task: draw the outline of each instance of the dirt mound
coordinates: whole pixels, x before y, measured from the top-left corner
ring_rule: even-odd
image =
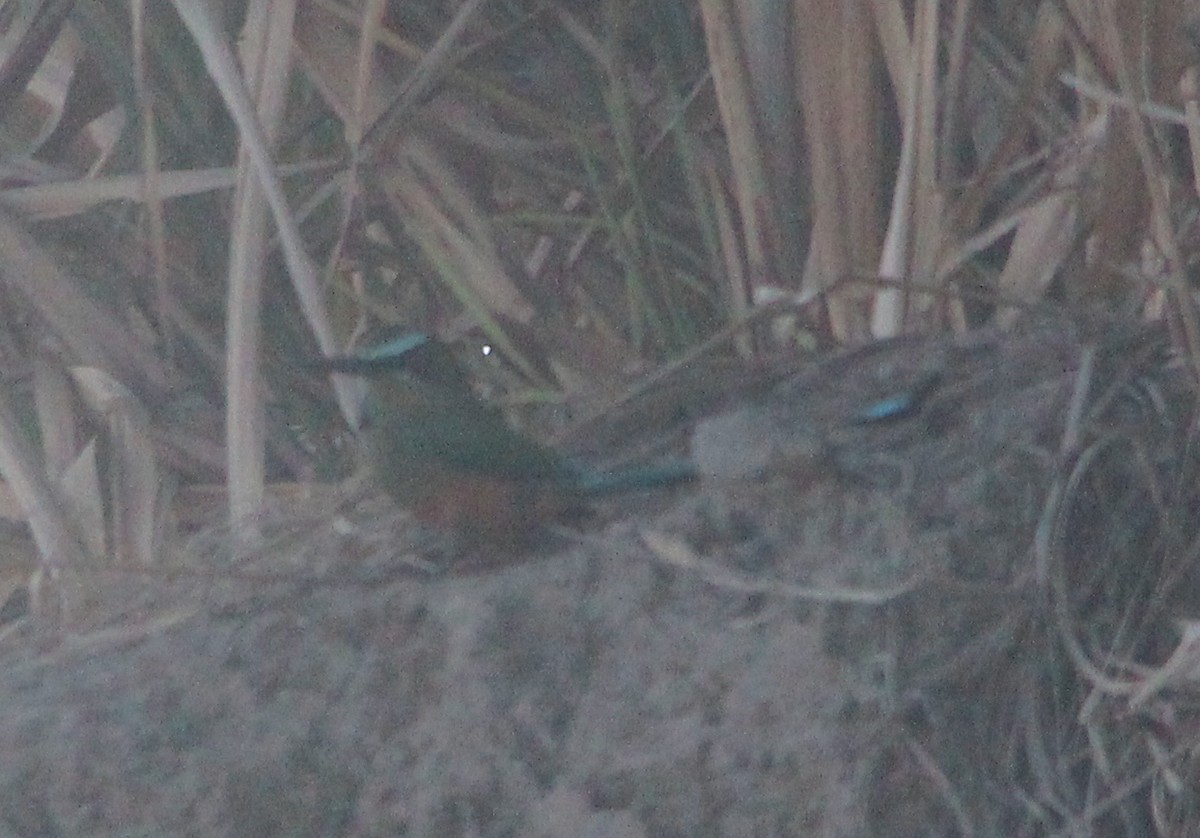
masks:
[[[1197,609],[1195,461],[1188,446],[1192,390],[1158,333],[1053,327],[948,340],[908,340],[832,358],[785,382],[754,409],[770,453],[753,479],[708,481],[658,515],[628,510],[602,532],[554,536],[537,556],[469,575],[399,518],[368,505],[280,525],[287,536],[252,557],[220,563],[211,542],[182,553],[176,564],[209,571],[165,582],[115,586],[124,617],[53,643],[32,625],[5,639],[0,682],[0,817],[12,834],[311,834],[709,836],[1036,834],[1149,834],[1190,823],[1187,749],[1195,753],[1194,677],[1160,668],[1177,646],[1174,622]]]

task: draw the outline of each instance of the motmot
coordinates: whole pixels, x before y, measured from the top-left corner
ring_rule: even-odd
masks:
[[[473,389],[468,375],[445,343],[422,333],[412,333],[352,355],[325,358],[316,365],[329,371],[362,376],[369,382],[359,431],[380,487],[423,522],[481,540],[511,542],[523,540],[538,527],[581,507],[588,499],[625,491],[671,486],[694,480],[697,472],[689,460],[676,460],[609,471],[590,467],[513,429],[500,410],[484,401]]]

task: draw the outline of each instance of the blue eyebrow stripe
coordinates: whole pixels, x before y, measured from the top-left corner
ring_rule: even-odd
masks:
[[[430,342],[429,337],[422,332],[413,332],[374,347],[370,347],[360,351],[357,356],[364,361],[379,361],[397,358],[418,347]]]

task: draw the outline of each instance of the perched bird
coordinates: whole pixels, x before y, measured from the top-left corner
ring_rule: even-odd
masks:
[[[487,404],[474,392],[467,374],[444,344],[420,333],[410,334],[356,355],[325,358],[316,365],[326,370],[362,376],[370,381],[360,431],[381,487],[422,521],[481,540],[508,542],[520,541],[538,526],[580,506],[586,499],[624,491],[668,486],[692,480],[696,472],[690,462],[674,461],[613,471],[598,470],[578,462],[514,430],[499,410]]]

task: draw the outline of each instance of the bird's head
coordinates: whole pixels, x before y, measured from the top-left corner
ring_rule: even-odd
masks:
[[[361,429],[366,429],[391,415],[409,413],[415,409],[430,411],[476,401],[476,397],[468,373],[445,343],[422,332],[410,332],[363,349],[351,355],[329,356],[314,362],[313,367],[331,372],[360,376],[369,382],[361,413]]]

